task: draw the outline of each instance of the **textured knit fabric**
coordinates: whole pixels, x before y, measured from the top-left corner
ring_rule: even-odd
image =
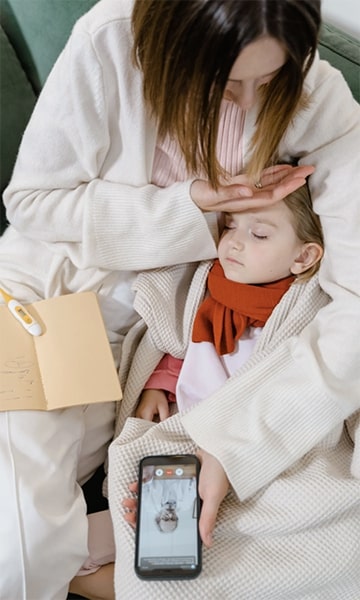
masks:
[[[207,341],[213,343],[219,355],[228,354],[234,351],[235,345],[248,326],[262,327],[278,302],[294,280],[292,276],[279,281],[261,285],[253,285],[236,282],[227,279],[221,266],[219,260],[215,260],[213,265],[209,272],[207,285],[208,295],[200,306],[194,322],[192,334],[192,342],[198,342]]]
[[[157,134],[154,124],[148,117],[142,98],[141,72],[131,66],[131,38],[130,19],[132,3],[127,1],[102,0],[76,24],[70,40],[55,66],[24,135],[13,177],[4,197],[11,226],[0,241],[0,276],[4,288],[24,302],[90,288],[99,293],[109,331],[125,332],[137,316],[131,309],[132,296],[129,291],[131,272],[216,257],[216,215],[203,215],[191,200],[189,192],[192,178],[164,189],[150,184]],[[311,322],[308,339],[298,345],[296,341],[286,341],[279,356],[269,370],[276,395],[281,400],[295,381],[300,397],[306,397],[310,386],[320,390],[328,387],[335,419],[322,418],[324,435],[345,414],[352,412],[359,404],[359,373],[356,349],[360,340],[358,260],[360,249],[358,226],[360,220],[358,152],[360,133],[360,111],[339,73],[317,57],[307,76],[305,85],[309,98],[308,107],[295,117],[278,151],[283,160],[301,156],[299,163],[312,163],[317,168],[309,180],[316,213],[320,214],[326,242],[326,252],[320,268],[321,285],[334,301]],[[246,158],[257,114],[257,106],[243,115],[242,156]],[[263,398],[265,383],[260,379],[253,393]],[[112,301],[116,289],[120,288],[124,307]],[[184,288],[192,271],[189,265],[188,275],[178,285]],[[84,106],[84,84],[90,100]]]
[[[75,25],[70,41],[55,66],[24,135],[13,177],[4,197],[11,226],[0,241],[0,278],[4,288],[24,302],[85,289],[95,290],[100,297],[108,330],[125,332],[138,317],[132,310],[129,288],[133,271],[212,258],[216,255],[217,224],[215,215],[203,215],[191,200],[189,192],[192,178],[163,189],[150,184],[157,134],[154,124],[148,117],[142,98],[141,72],[131,66],[131,1],[102,0]],[[309,98],[308,108],[296,115],[278,151],[282,159],[300,158],[300,164],[312,163],[317,168],[309,180],[315,211],[320,215],[325,237],[326,251],[320,269],[321,285],[334,301],[311,322],[307,339],[299,343],[291,339],[284,343],[280,354],[269,368],[271,379],[268,386],[260,377],[252,391],[261,401],[271,389],[282,402],[296,382],[299,397],[306,398],[310,388],[329,389],[333,417],[325,419],[322,404],[317,417],[322,423],[322,434],[326,434],[341,418],[359,406],[359,373],[356,349],[360,339],[359,298],[360,290],[358,260],[360,249],[358,226],[360,220],[358,150],[360,143],[360,111],[339,73],[317,57],[307,76],[305,85]],[[257,106],[244,114],[244,130],[241,138],[242,156],[246,158],[257,115]],[[122,290],[123,306],[112,300],[116,289]],[[184,287],[192,270],[190,265],[188,274],[178,285]],[[90,100],[84,106],[84,84]]]
[[[0,240],[0,279],[3,287],[24,303],[68,293],[93,289],[98,295],[116,361],[120,360],[121,340],[131,325],[121,356],[121,373],[126,373],[131,359],[130,343],[142,338],[144,324],[133,309],[131,286],[135,272],[189,263],[162,275],[167,282],[173,273],[178,274],[159,319],[160,330],[151,341],[151,352],[140,365],[147,371],[138,381],[143,385],[165,351],[182,358],[186,346],[167,342],[172,322],[176,324],[176,340],[188,335],[193,315],[182,316],[196,262],[216,257],[217,227],[216,214],[204,215],[191,200],[190,189],[193,177],[164,189],[150,183],[157,137],[156,125],[150,118],[143,101],[141,72],[132,65],[131,0],[101,0],[75,26],[68,44],[55,64],[25,132],[10,185],[4,195],[10,226]],[[309,104],[295,116],[279,148],[280,158],[316,166],[309,182],[315,210],[321,217],[326,249],[320,270],[320,284],[333,300],[322,310],[314,313],[300,336],[276,337],[279,343],[258,362],[252,357],[241,378],[234,376],[206,402],[206,414],[199,405],[175,423],[175,439],[192,439],[221,460],[240,499],[250,498],[296,461],[302,460],[313,449],[360,406],[358,357],[360,334],[359,303],[360,210],[359,187],[360,110],[340,74],[317,56],[304,82]],[[7,438],[0,451],[0,472],[8,474],[7,505],[14,506],[10,530],[14,532],[25,519],[17,492],[20,480],[24,496],[33,492],[28,465],[21,475],[11,458],[11,438]],[[329,488],[341,491],[333,507],[333,519],[329,540],[349,539],[351,506],[353,481],[347,476],[344,483],[321,487],[323,503]],[[304,553],[313,567],[306,581],[332,576],[334,585],[326,600],[337,592],[338,572],[351,553],[349,543],[343,544],[341,556],[330,543],[317,558],[333,555],[324,572],[317,566],[313,550]],[[120,530],[116,533],[118,545],[117,586],[119,598],[136,597],[130,564],[133,546],[127,546]],[[46,484],[55,467],[41,447],[41,437],[33,440],[42,467],[37,469],[37,480],[41,479],[42,498],[52,507],[58,501],[56,489]],[[258,110],[257,106],[242,115],[241,158],[245,170]],[[134,478],[136,457],[152,448],[146,444],[115,461],[117,470],[125,469],[117,482]],[[241,556],[253,532],[244,528],[240,537],[227,529],[226,537],[236,544],[236,556]],[[281,539],[278,548],[262,549],[261,556],[297,556]],[[54,559],[60,519],[47,538],[48,557]],[[68,486],[68,503],[60,507],[65,520],[74,508],[75,486]],[[342,445],[335,457],[341,464],[325,470],[335,476],[348,465],[349,453],[343,461]],[[309,531],[320,520],[298,515],[294,527],[307,522]],[[0,531],[9,532],[9,514],[0,511]],[[237,581],[255,576],[244,559],[245,570],[237,571]],[[74,437],[65,449],[79,446],[82,434],[68,427]],[[13,560],[5,552],[0,572],[7,574]],[[41,577],[52,575],[51,561],[41,563]],[[114,510],[125,493],[125,484],[113,496]],[[157,295],[151,286],[147,288],[150,313]],[[344,566],[343,573],[348,586],[354,585],[355,578]],[[206,570],[205,592],[217,571]],[[231,561],[217,559],[224,577]],[[76,538],[69,546],[70,564],[73,547],[85,545]],[[61,474],[65,457],[59,458],[55,471]],[[24,578],[39,579],[31,567]],[[5,428],[7,415],[0,414],[0,426]],[[15,575],[10,586],[10,596],[18,582]],[[37,430],[44,436],[48,429],[39,426]],[[286,600],[296,597],[284,590]],[[305,548],[299,535],[299,550]],[[23,433],[19,425],[17,441]],[[281,593],[272,593],[279,600]],[[123,405],[125,415],[128,399]]]
[[[182,357],[188,343],[191,324],[204,292],[209,264],[202,264],[195,272],[187,297],[172,293],[178,288],[175,282],[184,276],[184,267],[142,274],[137,281],[136,306],[143,318],[130,332],[125,341],[127,359],[122,362],[121,376],[124,390],[118,421],[119,435],[110,446],[109,498],[114,526],[117,551],[115,574],[116,597],[120,599],[145,598],[152,600],[166,600],[169,596],[184,599],[216,600],[222,598],[229,600],[357,600],[360,583],[360,480],[351,475],[355,472],[353,439],[359,419],[355,416],[347,422],[343,421],[323,438],[310,446],[309,439],[319,425],[308,423],[307,430],[290,430],[287,447],[274,438],[275,430],[271,421],[263,421],[267,429],[266,437],[270,448],[276,443],[279,447],[278,456],[269,461],[267,456],[259,457],[259,469],[244,474],[242,459],[247,457],[235,430],[250,438],[258,432],[248,428],[249,412],[257,413],[250,392],[247,408],[241,398],[242,381],[247,388],[247,378],[276,356],[284,341],[303,335],[318,311],[328,305],[329,299],[320,289],[316,276],[306,283],[294,284],[276,307],[263,329],[251,358],[231,381],[233,393],[220,405],[219,395],[215,394],[218,404],[216,424],[224,451],[232,449],[232,440],[224,437],[220,431],[231,428],[239,446],[237,471],[245,477],[241,485],[228,473],[233,487],[221,505],[214,536],[214,547],[203,552],[203,573],[192,582],[143,582],[134,575],[134,532],[124,521],[121,500],[128,495],[128,483],[137,477],[138,461],[146,454],[196,452],[196,444],[186,429],[195,410],[201,412],[205,424],[196,430],[207,438],[207,414],[211,399],[205,401],[185,415],[177,414],[159,424],[131,418],[143,385],[165,351]],[[182,312],[189,327],[183,328],[179,316]],[[234,410],[240,401],[242,410]],[[268,402],[277,402],[272,395]],[[287,396],[291,404],[291,390]]]

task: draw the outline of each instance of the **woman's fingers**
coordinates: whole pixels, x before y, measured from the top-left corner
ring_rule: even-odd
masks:
[[[125,521],[129,523],[132,527],[136,526],[137,502],[137,498],[126,498],[122,501],[122,505],[125,510],[124,517]],[[138,491],[138,482],[136,481],[130,483],[128,487],[130,492],[136,494]]]
[[[221,207],[224,202],[235,200],[241,203],[241,199],[245,199],[253,196],[253,191],[250,185],[246,184],[248,180],[246,176],[240,176],[240,185],[236,184],[227,184],[219,186],[218,190],[214,190],[208,182],[204,180],[196,180],[192,183],[190,191],[191,197],[194,203],[204,212],[211,212],[224,210]]]
[[[125,498],[122,503],[123,507],[130,511],[136,511],[137,509],[137,500],[133,498]]]
[[[306,180],[300,177],[295,178],[291,178],[287,179],[287,178],[280,183],[275,186],[271,192],[271,201],[276,202],[283,199],[287,196],[292,193],[305,184]],[[261,195],[259,194],[259,200]]]
[[[124,519],[131,527],[135,528],[136,526],[136,514],[131,512],[125,512],[124,515]]]
[[[314,171],[314,167],[310,165],[292,167],[291,165],[277,165],[276,167],[272,167],[268,168],[263,171],[259,182],[263,188],[268,186],[272,186],[278,184],[282,182],[286,179],[293,179],[300,178],[304,180],[307,176],[311,175]]]
[[[236,185],[228,186],[224,194],[225,198],[221,199],[221,194],[219,194],[217,202],[212,204],[211,210],[217,212],[239,212],[252,209],[260,208],[276,202],[282,199],[300,187],[305,183],[305,179],[300,177],[294,178],[286,178],[279,183],[266,186],[259,189],[254,188],[253,196],[249,198],[239,198],[239,186]]]
[[[191,187],[191,195],[193,200],[203,212],[238,212],[254,208],[260,208],[270,203],[277,202],[303,185],[308,177],[314,171],[314,167],[310,165],[301,166],[277,165],[264,170],[258,183],[254,185],[250,182],[248,176],[244,174],[234,177],[215,191],[208,182],[201,180],[194,181]]]
[[[137,498],[126,498],[122,501],[122,505],[125,510],[124,517],[125,521],[129,523],[132,527],[136,526],[137,502]],[[129,490],[133,493],[137,493],[138,487],[138,482],[132,482],[129,486]]]
[[[128,486],[130,492],[137,494],[138,490],[138,483],[137,481],[133,481],[135,482],[131,482]]]

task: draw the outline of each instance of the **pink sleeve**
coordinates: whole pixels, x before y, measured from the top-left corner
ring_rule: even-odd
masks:
[[[182,366],[183,360],[175,358],[167,353],[161,360],[144,386],[144,389],[160,389],[168,392],[168,400],[172,402],[176,402],[175,391],[179,374]]]

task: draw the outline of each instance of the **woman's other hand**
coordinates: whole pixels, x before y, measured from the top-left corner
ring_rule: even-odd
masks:
[[[212,535],[220,505],[228,491],[229,487],[229,482],[225,473],[221,465],[217,459],[203,450],[199,450],[197,454],[201,462],[201,466],[199,482],[199,493],[202,500],[202,505],[199,522],[199,530],[201,538],[205,546],[209,547],[213,544]],[[123,499],[122,505],[125,510],[124,517],[125,521],[135,528],[137,517],[137,498],[132,497]],[[129,491],[133,494],[137,494],[138,490],[138,482],[133,482],[129,484]]]
[[[122,501],[122,505],[125,510],[124,518],[126,522],[127,522],[134,528],[136,527],[137,505],[137,498],[131,497],[133,498],[126,498]],[[129,491],[134,494],[137,494],[138,490],[138,482],[133,482],[129,484]]]
[[[284,164],[267,168],[263,171],[259,182],[256,186],[251,183],[248,176],[244,174],[233,177],[219,186],[218,190],[214,190],[208,181],[199,179],[194,181],[191,186],[190,192],[193,202],[204,212],[237,212],[254,208],[258,208],[279,201],[306,183],[306,178],[314,172],[314,167],[310,165],[304,166],[293,166]]]
[[[200,515],[199,528],[201,538],[206,547],[210,547],[213,541],[212,534],[214,529],[217,516],[220,505],[227,493],[229,488],[229,482],[224,470],[217,459],[203,450],[198,450],[198,456],[201,462],[201,466],[199,482],[199,493],[203,502]]]

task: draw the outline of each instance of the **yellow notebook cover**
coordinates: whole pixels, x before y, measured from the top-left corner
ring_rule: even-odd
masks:
[[[122,395],[120,385],[107,335],[95,293],[91,291],[61,296],[33,303],[26,307],[31,315],[40,323],[43,332],[41,336],[35,337],[28,333],[14,317],[5,305],[0,305],[0,410],[50,410],[77,405],[121,400]]]

